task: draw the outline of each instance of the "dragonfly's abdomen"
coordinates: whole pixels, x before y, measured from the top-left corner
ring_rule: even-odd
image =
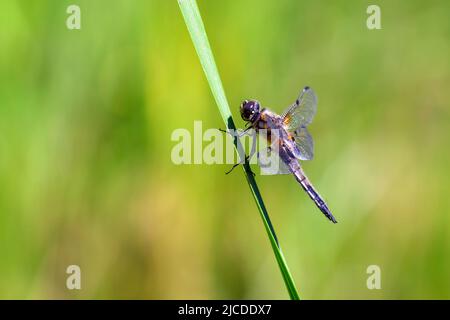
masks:
[[[301,185],[302,187],[313,201],[316,205],[327,218],[334,223],[338,223],[334,217],[331,212],[328,208],[325,202],[322,198],[314,188],[307,177],[306,176],[301,169],[299,165],[297,169],[293,172],[296,179]]]

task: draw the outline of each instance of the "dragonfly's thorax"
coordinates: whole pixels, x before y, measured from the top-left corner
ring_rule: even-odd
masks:
[[[279,155],[288,166],[294,169],[291,164],[290,165],[292,159],[295,164],[295,168],[299,166],[295,159],[300,157],[299,151],[297,149],[295,139],[293,134],[287,131],[283,122],[283,117],[266,109],[262,109],[257,119],[252,123],[253,127],[260,137],[265,138],[271,147],[276,149],[283,154]],[[276,142],[276,146],[272,144]]]
[[[284,137],[286,134],[282,124],[282,118],[278,115],[266,109],[262,109],[257,119],[252,124],[253,128],[259,133],[262,131],[267,132],[267,137],[269,141],[272,135],[276,135],[279,137]]]
[[[262,129],[277,129],[282,127],[282,121],[281,117],[274,113],[266,109],[262,109],[260,113],[253,123],[253,127],[257,130]]]

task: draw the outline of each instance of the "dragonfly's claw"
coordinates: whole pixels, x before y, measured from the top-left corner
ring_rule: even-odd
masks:
[[[231,169],[224,173],[228,175],[230,173],[238,166],[241,164],[245,165],[246,164],[248,165],[250,160],[250,156],[246,155],[245,158],[245,162],[239,162],[235,164],[231,167]],[[248,166],[250,172],[253,176],[254,177],[257,175],[252,171],[250,166]]]
[[[225,172],[226,176],[227,175],[233,171],[235,167],[236,167],[242,163],[237,163],[233,165],[229,171]]]
[[[225,133],[229,134],[232,138],[240,138],[246,135],[250,135],[248,131],[253,128],[251,126],[246,128],[242,131],[241,131],[233,129],[227,130],[219,128],[218,130]]]

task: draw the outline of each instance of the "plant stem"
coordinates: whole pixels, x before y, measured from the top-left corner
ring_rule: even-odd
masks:
[[[222,117],[228,130],[236,130],[236,129],[229,106],[215,62],[197,4],[195,0],[178,0],[179,5],[187,27],[213,95],[217,104]],[[296,300],[300,299],[293,279],[283,254],[263,200],[247,159],[244,161],[243,167],[246,178],[254,198],[263,222],[284,281],[291,299]],[[244,154],[243,147],[238,137],[234,135],[234,143],[239,155]]]

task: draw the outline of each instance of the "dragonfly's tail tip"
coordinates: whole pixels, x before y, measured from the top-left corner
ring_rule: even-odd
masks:
[[[337,224],[338,223],[334,216],[333,216],[331,213],[328,217],[330,221],[331,221],[335,224]]]
[[[327,218],[332,222],[335,224],[337,224],[338,223],[334,216],[333,215],[327,207],[325,207],[322,211]]]
[[[325,214],[328,219],[335,224],[337,224],[338,223],[334,216],[329,212],[329,209],[327,213],[325,213]]]

